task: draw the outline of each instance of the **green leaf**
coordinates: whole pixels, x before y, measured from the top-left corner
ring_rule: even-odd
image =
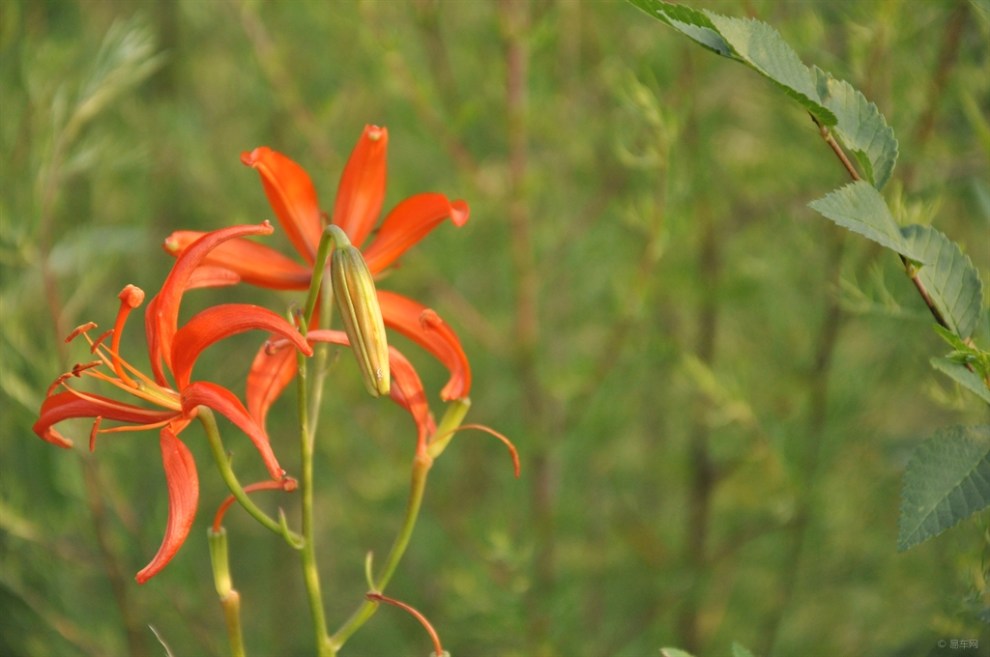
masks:
[[[631,3],[718,54],[742,62],[758,72],[799,103],[823,125],[830,127],[837,138],[851,152],[866,180],[879,189],[890,179],[897,157],[898,144],[893,132],[875,105],[848,83],[834,78],[817,67],[808,68],[774,27],[757,20],[727,17],[708,11],[699,11],[658,0],[630,0]]]
[[[984,383],[980,376],[973,372],[963,365],[948,358],[931,358],[930,362],[932,366],[945,374],[954,380],[960,385],[974,393],[990,405],[990,391]]]
[[[796,100],[822,124],[830,126],[836,123],[836,116],[820,102],[816,76],[800,59],[775,28],[765,23],[752,19],[738,19],[705,12],[714,26],[740,59],[773,82],[787,94]]]
[[[953,427],[941,430],[918,447],[912,456],[905,473],[899,527],[898,550],[903,551],[941,533],[966,518],[990,506],[990,424],[972,427]]]
[[[836,116],[837,122],[832,132],[856,158],[862,173],[877,189],[881,189],[891,176],[898,154],[898,144],[893,130],[887,123],[875,104],[867,100],[865,96],[847,82],[836,79],[826,72],[814,66],[813,70],[817,80],[818,99]]]
[[[923,256],[915,252],[912,246],[904,236],[879,191],[866,181],[857,181],[832,192],[822,198],[810,203],[809,207],[841,226],[866,237],[915,261],[924,262]]]
[[[722,56],[732,58],[732,49],[717,31],[705,13],[682,6],[658,0],[629,0],[631,4],[636,6],[646,13],[660,20],[710,50]]]
[[[929,226],[912,225],[900,229],[913,255],[908,256],[923,264],[918,271],[918,277],[925,287],[933,303],[940,312],[951,330],[964,339],[973,335],[978,327],[981,319],[982,297],[982,284],[977,271],[968,257],[963,254],[957,245],[942,233]]]
[[[734,641],[732,645],[732,657],[754,657],[754,654],[747,648],[741,644]]]
[[[682,650],[675,648],[665,647],[667,648],[661,648],[660,651],[662,657],[694,657],[691,654]]]

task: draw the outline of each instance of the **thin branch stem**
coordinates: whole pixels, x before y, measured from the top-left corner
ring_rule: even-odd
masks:
[[[818,121],[816,117],[812,116],[813,122],[818,126],[820,135],[840,161],[854,182],[862,180],[861,176],[855,166],[850,160],[842,147],[835,139],[828,127]]]

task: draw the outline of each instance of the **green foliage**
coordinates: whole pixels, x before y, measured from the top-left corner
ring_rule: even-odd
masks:
[[[808,203],[810,207],[836,223],[906,257],[919,262],[926,263],[917,245],[904,236],[882,197],[875,187],[863,181],[857,181],[844,186],[815,201]]]
[[[976,395],[990,404],[990,388],[986,385],[985,380],[965,365],[948,357],[932,358],[930,362],[933,367],[951,378],[970,392]],[[988,372],[985,368],[982,372]]]
[[[968,257],[960,250],[959,246],[933,227],[912,225],[902,229],[909,251],[914,254],[911,258],[920,264],[917,274],[937,310],[953,334],[964,340],[973,337],[984,316],[982,286],[978,272]]]
[[[836,117],[836,122],[832,128],[844,146],[852,151],[866,178],[878,189],[882,189],[892,174],[898,153],[898,144],[893,131],[875,104],[846,81],[837,80],[828,73],[814,66],[818,96],[821,101]]]
[[[693,657],[691,653],[675,648],[667,647],[665,648],[661,648],[660,652],[663,657]]]
[[[832,127],[845,146],[852,151],[861,165],[868,180],[880,190],[890,177],[897,157],[898,147],[894,134],[875,105],[846,82],[837,80],[817,67],[808,68],[774,28],[762,21],[727,17],[707,11],[700,12],[657,0],[630,0],[633,4],[717,53],[744,63],[768,79],[790,97],[798,101],[820,125]]]
[[[820,68],[808,69],[775,29],[758,20],[729,18],[709,12],[681,12],[673,5],[657,0],[631,0],[635,5],[717,53],[740,60],[761,73],[798,102],[810,113],[827,138],[826,127],[833,127],[844,146],[852,150],[868,182],[859,180],[856,171],[849,171],[855,181],[808,205],[830,220],[885,247],[913,262],[908,271],[938,322],[963,341],[971,337],[984,317],[982,286],[977,270],[956,244],[931,226],[899,226],[878,190],[889,180],[897,157],[897,140],[876,106],[847,83],[835,80]],[[923,531],[912,526],[906,534],[903,521],[899,546],[904,549],[958,522],[959,515],[931,523],[925,514]],[[990,386],[990,378],[966,375],[956,366],[937,361],[936,367],[984,399]],[[990,477],[977,477],[966,482],[974,488],[974,508],[967,508],[967,516],[990,505]],[[943,486],[938,470],[931,472],[916,466],[912,477],[934,476],[931,487]],[[916,454],[929,455],[921,446]]]
[[[460,434],[434,470],[409,555],[394,579],[395,593],[427,613],[453,654],[646,655],[675,644],[697,655],[731,654],[738,640],[758,655],[927,654],[942,637],[985,637],[985,593],[974,584],[986,555],[983,522],[969,522],[896,556],[898,479],[917,441],[942,426],[985,423],[979,330],[968,344],[950,332],[949,359],[931,360],[967,397],[924,382],[937,341],[918,319],[927,312],[895,258],[815,217],[803,204],[835,187],[841,175],[801,107],[817,111],[867,180],[880,186],[897,153],[872,102],[811,67],[815,93],[798,105],[769,85],[667,33],[635,8],[611,3],[362,2],[342,4],[230,2],[10,2],[0,12],[0,404],[0,609],[0,652],[15,655],[163,655],[150,624],[176,655],[227,655],[202,534],[225,490],[213,470],[201,469],[201,514],[184,549],[161,577],[138,588],[132,575],[155,550],[166,515],[155,435],[118,434],[86,453],[87,425],[73,428],[81,448],[67,453],[40,442],[30,429],[53,376],[88,358],[86,349],[62,343],[65,332],[86,320],[112,324],[118,289],[129,281],[153,290],[170,263],[158,244],[171,230],[211,228],[272,218],[256,174],[240,166],[238,153],[267,143],[310,169],[327,210],[346,154],[366,122],[390,127],[388,206],[409,193],[432,189],[464,198],[472,207],[468,225],[431,234],[387,281],[429,303],[460,333],[474,369],[471,416],[509,435],[521,449],[523,479],[515,483],[502,453],[487,441]],[[937,211],[937,228],[957,241],[980,273],[990,266],[985,112],[987,24],[970,3],[858,2],[784,3],[754,0],[745,11],[778,28],[799,54],[863,88],[896,126],[903,145],[890,185]],[[413,436],[401,410],[366,399],[353,359],[341,357],[326,399],[333,422],[318,440],[318,548],[329,555],[327,616],[340,621],[365,594],[364,556],[384,557],[404,508]],[[312,654],[295,555],[231,510],[231,571],[242,597],[249,654]],[[111,26],[124,24],[155,35],[156,73],[112,97],[55,163],[51,147],[86,85]],[[340,655],[426,653],[422,630],[400,614],[378,614]],[[711,51],[743,62],[704,11],[664,4],[665,22]],[[290,294],[248,299],[234,288],[190,293],[185,311],[232,297],[282,310],[299,301]],[[294,434],[292,395],[272,410],[270,429],[281,458]],[[508,121],[507,75],[520,52],[527,58],[524,101]],[[201,367],[236,389],[248,368],[243,359],[218,356]],[[253,465],[243,440],[227,425],[223,434],[239,468]],[[139,359],[140,322],[133,318],[124,348]],[[528,218],[529,246],[509,219],[522,208]],[[525,281],[535,286],[533,313],[519,310]],[[960,37],[946,41],[958,10],[969,12]],[[927,223],[889,204],[898,223]],[[524,7],[529,22],[506,22],[511,7]],[[190,436],[189,447],[206,463],[202,436]],[[525,349],[519,332],[529,321],[537,336]],[[958,49],[955,61],[940,64],[946,42]],[[444,374],[426,366],[420,374],[435,384]],[[526,146],[522,174],[511,147]],[[271,495],[256,500],[276,514]]]
[[[748,648],[737,642],[733,642],[732,647],[732,657],[754,657],[754,655]]]
[[[903,551],[953,526],[990,505],[990,425],[968,427],[953,427],[939,431],[915,450],[905,472],[898,540],[898,549]]]

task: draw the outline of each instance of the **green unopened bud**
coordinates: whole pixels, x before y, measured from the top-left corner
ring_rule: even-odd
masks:
[[[331,277],[335,301],[341,314],[344,327],[368,390],[373,396],[386,395],[390,392],[390,376],[386,335],[373,277],[359,249],[351,245],[345,234],[337,226],[332,226],[335,247],[331,259]]]

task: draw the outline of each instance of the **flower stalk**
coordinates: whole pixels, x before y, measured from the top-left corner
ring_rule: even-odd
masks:
[[[236,477],[223,446],[215,416],[209,408],[199,407],[197,416],[204,428],[213,458],[224,481],[231,493],[242,507],[256,520],[263,526],[284,538],[289,544],[298,549],[304,539],[289,529],[284,521],[278,522],[274,520],[253,502]]]
[[[229,567],[228,546],[226,530],[222,527],[218,530],[211,527],[208,531],[208,540],[215,587],[224,615],[228,636],[228,640],[232,657],[246,657],[243,637],[242,626],[240,618],[240,597],[238,592],[233,589]]]

